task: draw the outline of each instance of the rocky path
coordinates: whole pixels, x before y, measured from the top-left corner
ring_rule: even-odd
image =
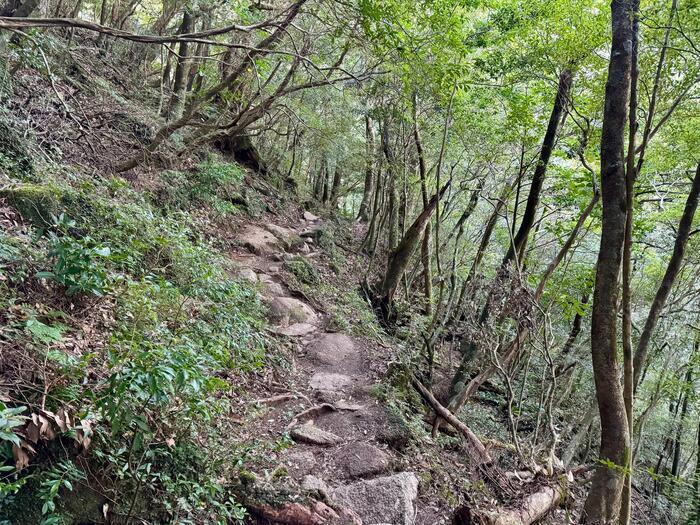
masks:
[[[313,524],[411,525],[415,522],[418,480],[414,473],[395,471],[397,462],[393,451],[385,445],[389,418],[386,409],[370,393],[373,382],[369,369],[369,356],[361,341],[343,333],[331,333],[324,330],[324,316],[301,298],[294,297],[281,278],[281,271],[288,250],[312,259],[316,254],[313,235],[323,226],[320,219],[307,212],[295,229],[273,225],[248,225],[242,230],[239,240],[249,253],[234,255],[241,277],[259,284],[261,296],[268,306],[272,331],[295,341],[299,349],[296,365],[306,385],[302,410],[297,403],[286,428],[295,444],[281,455],[281,463],[294,484],[312,499],[288,503],[279,508],[269,507],[252,509],[270,522],[302,525]],[[290,413],[290,407],[283,400],[273,408],[278,416]]]

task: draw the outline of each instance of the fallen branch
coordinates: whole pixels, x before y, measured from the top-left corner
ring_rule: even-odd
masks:
[[[468,443],[470,452],[472,453],[472,457],[480,465],[491,463],[492,460],[486,448],[479,438],[461,421],[450,411],[440,403],[426,387],[416,378],[412,376],[412,384],[425,400],[432,407],[435,412],[463,435]]]
[[[499,508],[495,510],[479,514],[485,525],[530,525],[540,520],[559,505],[565,493],[564,488],[558,486],[547,486],[523,499],[518,505],[517,509],[507,509]]]

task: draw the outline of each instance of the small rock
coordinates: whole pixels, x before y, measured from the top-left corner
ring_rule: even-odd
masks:
[[[242,279],[246,280],[252,283],[256,283],[258,279],[256,273],[252,269],[248,268],[242,268],[237,271],[238,277]]]
[[[265,282],[263,285],[263,291],[265,296],[272,297],[282,297],[286,296],[286,292],[284,288],[278,283],[272,281],[270,282]]]
[[[313,359],[320,363],[330,365],[337,365],[346,359],[357,354],[353,340],[345,334],[327,333],[312,343],[308,348],[309,356]]]
[[[415,503],[418,493],[418,478],[411,472],[405,472],[396,475],[361,481],[356,483],[339,487],[333,491],[332,496],[336,502],[355,511],[365,524],[370,524],[412,525],[415,517]]]
[[[316,320],[316,314],[310,307],[303,302],[297,299],[289,297],[274,297],[269,304],[269,316],[272,321],[280,325],[285,326],[296,323],[306,323],[310,324]]]
[[[358,411],[364,408],[364,406],[359,404],[354,404],[344,399],[341,399],[335,403],[335,407],[337,410],[354,411],[352,412]]]
[[[319,220],[319,217],[315,215],[308,211],[304,211],[303,214],[303,218],[306,220],[311,222]]]
[[[305,424],[300,426],[293,428],[290,434],[293,439],[298,442],[323,446],[330,446],[338,444],[342,442],[341,438],[334,434],[323,430],[311,424]]]
[[[305,475],[302,481],[302,488],[308,491],[316,491],[325,497],[329,497],[330,490],[326,483],[322,479],[312,475]]]
[[[302,238],[318,239],[322,233],[324,228],[322,224],[316,224],[318,225],[313,225],[306,229],[300,232],[299,235]]]
[[[273,332],[277,334],[282,335],[289,337],[299,337],[307,335],[317,330],[316,326],[306,323],[297,323],[284,327],[277,327],[272,329]]]
[[[273,274],[279,273],[280,269],[280,267],[278,266],[269,266],[268,271]]]
[[[314,390],[313,395],[314,398],[323,403],[335,404],[337,402],[342,399],[346,395],[342,392],[325,390]]]
[[[362,442],[348,444],[335,455],[334,462],[347,478],[358,478],[386,472],[389,467],[389,456],[382,450],[368,443]]]
[[[312,389],[326,391],[335,392],[343,390],[352,384],[352,380],[349,376],[337,373],[321,372],[317,372],[310,379],[309,384]]]
[[[267,505],[253,507],[254,512],[260,515],[269,521],[289,525],[323,525],[335,522],[340,518],[336,512],[323,502],[317,501],[313,501],[308,508],[300,503],[286,503],[281,507],[277,508]]]

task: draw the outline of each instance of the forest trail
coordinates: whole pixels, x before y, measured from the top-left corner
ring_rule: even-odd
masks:
[[[394,453],[381,442],[404,439],[402,435],[386,436],[392,432],[388,412],[370,392],[376,382],[371,373],[371,357],[360,340],[345,333],[326,331],[325,315],[287,287],[280,272],[284,259],[290,257],[288,239],[299,237],[305,242],[295,248],[310,260],[318,254],[313,236],[324,224],[320,218],[306,212],[297,229],[270,224],[245,226],[241,231],[240,244],[249,252],[232,254],[239,276],[259,285],[262,302],[267,303],[271,331],[292,341],[296,346],[295,370],[298,374],[296,384],[305,385],[303,391],[278,395],[259,401],[271,408],[257,424],[288,421],[278,433],[288,432],[295,444],[281,454],[280,466],[300,490],[317,498],[304,503],[288,503],[280,508],[262,506],[250,509],[264,520],[292,524],[321,524],[410,525],[416,522],[418,479],[413,472],[393,472]]]

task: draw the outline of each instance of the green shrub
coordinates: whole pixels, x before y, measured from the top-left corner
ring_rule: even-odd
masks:
[[[103,262],[111,253],[109,248],[104,246],[98,246],[92,238],[88,236],[77,239],[66,233],[60,234],[49,232],[50,246],[49,256],[54,259],[53,271],[38,272],[36,277],[50,279],[64,286],[66,290],[66,295],[71,296],[77,294],[89,294],[101,296],[106,293],[110,281],[107,275],[107,269]],[[76,224],[61,214],[58,224],[60,231],[66,232]]]
[[[230,385],[222,377],[254,370],[264,364],[264,310],[252,285],[232,279],[226,271],[226,261],[199,232],[198,220],[185,209],[159,210],[120,179],[94,180],[78,176],[70,184],[21,185],[26,199],[14,200],[25,214],[35,208],[34,203],[47,203],[27,235],[0,236],[0,270],[9,274],[0,283],[0,306],[18,305],[22,311],[13,321],[14,341],[32,355],[41,355],[54,379],[48,393],[49,404],[71,402],[80,407],[75,417],[98,421],[88,458],[95,470],[105,472],[105,490],[111,491],[112,510],[125,516],[132,510],[161,523],[238,523],[246,514],[225,482],[231,467],[242,464],[246,451],[238,458],[231,456],[235,446],[228,420]],[[50,318],[51,305],[27,306],[43,299],[31,296],[23,280],[36,275],[61,284],[66,297],[78,294],[107,295],[114,311],[106,348],[76,356],[62,350],[61,345],[74,336],[71,323],[60,324]],[[22,508],[29,500],[37,517],[46,501],[45,523],[56,523],[77,513],[52,492],[60,484],[62,496],[73,479],[57,472],[53,476],[40,462],[1,482],[0,499],[9,494]],[[240,173],[235,169],[207,164],[198,172],[196,200],[216,191],[219,184],[237,184]],[[69,451],[55,450],[55,460],[72,462]],[[7,449],[5,461],[13,461]]]

